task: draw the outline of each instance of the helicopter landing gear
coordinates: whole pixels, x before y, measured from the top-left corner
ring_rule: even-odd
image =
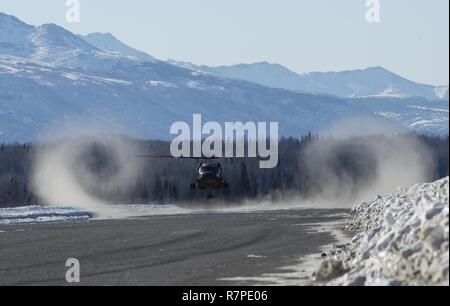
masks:
[[[190,185],[190,188],[194,190],[203,190],[207,189],[207,188],[195,183],[194,183]]]
[[[202,190],[207,191],[206,200],[209,201],[215,198],[214,197],[214,196],[211,189],[204,187],[201,186],[197,184],[194,183],[190,185],[190,186],[192,190]]]
[[[206,200],[209,201],[214,199],[215,197],[216,191],[222,189],[226,190],[230,188],[230,184],[224,181],[225,180],[216,181],[213,185],[209,186],[206,185],[200,181],[198,181],[195,183],[190,184],[190,188],[193,190],[199,190],[207,192],[206,196]]]

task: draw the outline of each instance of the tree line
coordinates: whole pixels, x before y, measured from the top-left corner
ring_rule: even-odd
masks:
[[[409,139],[414,139],[429,151],[430,165],[428,180],[432,181],[449,175],[449,138],[412,135],[351,137],[345,138],[321,137],[310,133],[298,138],[289,138],[281,139],[279,145],[279,163],[275,169],[259,169],[259,159],[246,158],[238,159],[225,159],[221,162],[225,177],[231,187],[227,189],[214,191],[214,198],[226,203],[235,203],[243,201],[263,198],[276,202],[292,195],[308,198],[327,190],[330,179],[323,177],[332,171],[335,181],[351,186],[356,192],[375,179],[378,160],[371,148],[377,143],[388,147]],[[140,171],[125,188],[112,191],[101,187],[102,178],[115,170],[108,161],[108,148],[101,148],[94,144],[85,154],[89,154],[89,168],[93,175],[98,175],[100,186],[83,186],[86,191],[108,202],[122,204],[126,203],[155,204],[182,203],[189,206],[206,199],[206,191],[190,189],[190,184],[195,181],[195,170],[197,165],[195,160],[158,159],[146,159],[141,162]],[[0,207],[6,207],[43,204],[32,186],[33,161],[41,144],[1,144],[0,149]],[[144,153],[167,154],[170,143],[161,141],[126,139]],[[311,155],[318,155],[331,146],[334,150],[321,160],[312,161]],[[79,177],[81,184],[84,178]]]

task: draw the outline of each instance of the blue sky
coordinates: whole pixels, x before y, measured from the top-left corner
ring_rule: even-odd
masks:
[[[369,24],[366,20],[366,0],[152,0],[113,1],[109,0],[81,0],[81,23],[69,24],[65,19],[65,0],[0,0],[0,11],[14,15],[28,23],[36,25],[51,22],[61,25],[75,33],[86,34],[92,32],[110,32],[123,41],[160,59],[173,59],[190,61],[196,64],[219,65],[265,61],[280,63],[297,72],[324,71],[336,71],[374,66],[382,66],[414,81],[436,85],[449,84],[449,0],[381,0],[381,23]]]

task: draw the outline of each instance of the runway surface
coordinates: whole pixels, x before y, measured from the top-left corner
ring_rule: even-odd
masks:
[[[320,253],[322,246],[333,243],[336,239],[331,230],[317,231],[317,224],[337,223],[332,226],[338,229],[343,221],[345,210],[287,210],[277,211],[234,213],[203,213],[144,217],[136,219],[114,220],[99,220],[38,224],[6,225],[0,226],[0,285],[68,285],[65,278],[67,258],[77,258],[80,263],[81,285],[262,285],[281,284],[257,278],[263,275],[282,275],[288,271],[279,269],[285,266],[298,265],[305,256]],[[304,283],[304,276],[295,276],[299,279],[289,277],[290,283]]]

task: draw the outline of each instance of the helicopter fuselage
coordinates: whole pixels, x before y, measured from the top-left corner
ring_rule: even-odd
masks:
[[[197,171],[197,178],[196,183],[192,184],[190,188],[197,189],[215,189],[228,188],[229,186],[225,180],[223,176],[223,172],[220,163],[201,163],[197,168],[196,173]]]

